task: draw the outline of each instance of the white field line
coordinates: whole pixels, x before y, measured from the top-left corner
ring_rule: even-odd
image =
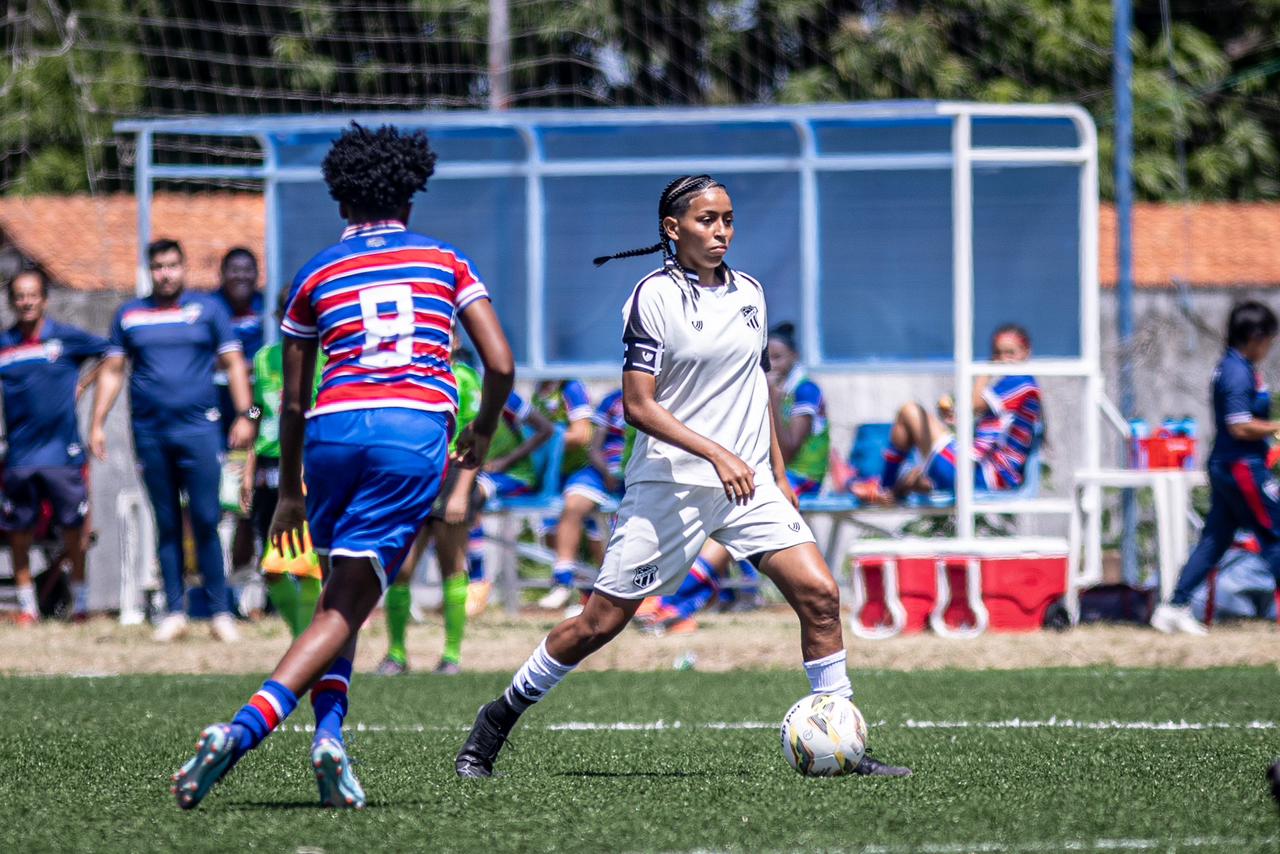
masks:
[[[1280,730],[1280,723],[1273,721],[1226,722],[1220,721],[1198,722],[1182,720],[1152,721],[1133,721],[1111,720],[1086,721],[1054,717],[1046,719],[1011,719],[991,721],[940,720],[907,720],[893,723],[883,720],[868,723],[872,728],[885,727],[916,730],[936,730],[971,729],[1010,730],[1061,729],[1088,731],[1142,731],[1175,732],[1262,730]],[[539,728],[549,731],[592,732],[654,732],[678,730],[777,730],[779,723],[755,721],[689,723],[658,720],[649,722],[596,722],[574,721],[545,724]],[[467,731],[470,727],[463,725],[424,724],[384,724],[356,722],[347,725],[349,730],[355,732],[413,733]],[[295,732],[313,732],[313,724],[286,724],[282,729]]]
[[[1074,852],[1129,851],[1174,851],[1198,848],[1208,848],[1216,850],[1258,850],[1277,843],[1280,839],[1275,837],[1263,838],[1245,838],[1206,836],[1161,839],[1147,838],[1102,838],[1090,840],[1064,840],[1048,842],[1010,842],[926,843],[911,845],[869,845],[854,849],[861,854],[906,854],[911,851],[921,854],[1001,854],[1005,852],[1049,852],[1070,851]]]

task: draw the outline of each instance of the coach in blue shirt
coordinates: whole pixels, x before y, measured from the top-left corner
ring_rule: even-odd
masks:
[[[1229,317],[1225,351],[1214,372],[1211,389],[1216,434],[1207,467],[1212,502],[1199,541],[1183,568],[1170,602],[1160,604],[1151,615],[1152,626],[1165,633],[1207,634],[1207,630],[1190,612],[1192,594],[1231,545],[1239,528],[1253,531],[1261,545],[1262,556],[1280,583],[1280,484],[1266,467],[1268,440],[1280,430],[1280,423],[1271,420],[1271,396],[1259,366],[1269,353],[1280,330],[1280,322],[1270,308],[1256,301],[1247,301],[1234,306]]]
[[[67,557],[72,567],[73,617],[83,618],[87,609],[83,528],[89,504],[84,474],[85,458],[77,426],[76,407],[81,368],[86,362],[103,357],[108,341],[74,327],[46,318],[48,279],[39,268],[21,271],[7,283],[8,299],[18,322],[0,335],[0,374],[8,448],[3,477],[3,526],[8,530],[22,625],[36,622],[38,609],[30,572],[29,553],[43,502],[47,501],[52,509],[52,523],[60,529]]]
[[[241,347],[224,306],[210,295],[185,292],[186,265],[181,245],[171,240],[158,240],[148,247],[152,295],[123,304],[116,316],[95,399],[89,447],[100,460],[106,457],[104,424],[123,384],[126,357],[131,362],[130,401],[134,442],[142,476],[153,507],[157,532],[157,551],[164,582],[168,613],[156,630],[155,639],[168,642],[185,633],[181,491],[186,491],[198,565],[213,614],[211,625],[215,638],[230,642],[238,637],[229,609],[221,546],[216,529],[220,515],[218,493],[222,444],[217,390],[214,381],[215,364],[227,373],[230,392],[237,414],[229,432],[228,445],[236,449],[247,448],[255,432],[248,377]]]

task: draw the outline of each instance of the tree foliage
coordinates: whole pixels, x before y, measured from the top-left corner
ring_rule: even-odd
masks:
[[[491,94],[488,41],[490,0],[302,0],[262,3],[233,0],[14,0],[0,28],[11,53],[0,74],[0,189],[39,192],[112,188],[128,177],[109,127],[116,117],[139,115],[330,112],[344,110],[486,108]],[[1075,102],[1089,109],[1099,127],[1103,163],[1112,157],[1112,0],[538,0],[509,0],[511,40],[508,74],[511,107],[698,105],[913,98],[1019,102]],[[1152,199],[1265,199],[1280,195],[1280,89],[1280,0],[1170,0],[1167,25],[1158,0],[1134,0],[1135,179],[1140,196]],[[1111,195],[1110,170],[1103,166],[1103,192]]]

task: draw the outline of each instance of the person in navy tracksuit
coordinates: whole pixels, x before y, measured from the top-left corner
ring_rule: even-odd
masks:
[[[246,449],[254,437],[256,421],[241,344],[223,305],[212,296],[185,291],[185,256],[177,241],[153,241],[148,250],[153,291],[150,296],[125,303],[117,312],[99,379],[90,435],[90,449],[99,460],[106,458],[105,420],[123,385],[126,357],[131,362],[130,403],[135,450],[156,520],[157,553],[163,578],[168,613],[156,630],[156,640],[171,641],[186,631],[183,577],[183,530],[180,494],[185,491],[198,564],[213,615],[211,627],[218,640],[233,641],[237,635],[230,613],[220,541],[218,537],[220,461],[223,444],[214,374],[215,364],[226,372],[236,414],[227,437],[232,449]]]
[[[1182,570],[1171,601],[1158,606],[1150,619],[1153,627],[1165,633],[1207,634],[1207,629],[1190,612],[1191,595],[1231,545],[1239,528],[1251,530],[1262,545],[1262,556],[1280,580],[1280,486],[1267,469],[1268,438],[1280,431],[1280,423],[1270,420],[1270,393],[1257,365],[1267,356],[1278,333],[1277,316],[1266,306],[1253,300],[1234,306],[1228,322],[1226,349],[1212,377],[1212,398],[1216,435],[1207,466],[1212,498],[1201,539]]]
[[[2,477],[3,499],[0,503],[0,528],[7,529],[19,604],[18,624],[31,625],[40,615],[30,569],[30,554],[44,501],[48,501],[71,568],[74,620],[87,616],[84,527],[89,505],[85,471],[86,462],[77,423],[76,402],[83,386],[92,382],[92,370],[82,378],[82,367],[102,357],[108,346],[107,340],[46,316],[50,283],[43,269],[35,268],[21,270],[7,282],[8,300],[17,322],[0,334],[0,389],[8,448]]]

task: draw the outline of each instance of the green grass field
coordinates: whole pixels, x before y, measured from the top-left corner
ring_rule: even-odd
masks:
[[[307,762],[309,708],[303,708],[191,813],[179,812],[167,790],[169,774],[185,759],[202,724],[229,716],[257,684],[245,677],[0,678],[0,705],[6,717],[0,741],[0,851],[401,851],[852,850],[904,852],[1119,850],[1274,851],[1280,848],[1280,818],[1263,785],[1264,768],[1280,748],[1280,675],[1274,669],[1049,671],[879,673],[856,675],[857,701],[872,724],[873,750],[917,769],[912,780],[803,779],[785,766],[773,724],[806,688],[802,675],[790,672],[577,674],[521,722],[497,780],[455,780],[450,763],[477,705],[506,683],[498,674],[390,679],[356,676],[348,741],[371,806],[359,814],[319,810]],[[660,722],[662,728],[594,729],[556,725]]]

